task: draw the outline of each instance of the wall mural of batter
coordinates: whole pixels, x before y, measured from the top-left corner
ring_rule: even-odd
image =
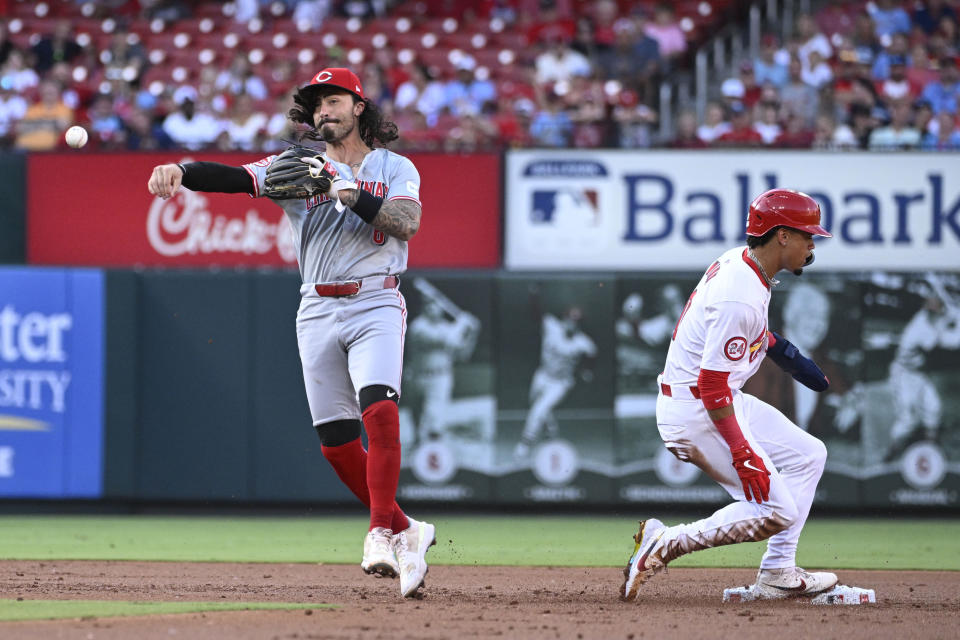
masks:
[[[401,408],[401,440],[404,452],[399,493],[411,499],[430,500],[486,501],[490,499],[490,480],[495,471],[494,438],[496,434],[496,398],[494,392],[494,367],[491,348],[491,333],[493,306],[493,284],[490,278],[479,277],[461,278],[428,274],[409,274],[406,279],[409,316],[403,385],[404,404]]]
[[[498,477],[496,488],[498,497],[512,500],[544,502],[608,501],[612,499],[613,453],[613,369],[610,365],[614,356],[612,297],[612,278],[552,277],[543,279],[503,278],[499,287],[498,394],[499,402],[497,443]]]
[[[705,504],[726,501],[724,491],[694,466],[680,461],[663,447],[655,426],[656,380],[688,291],[697,283],[688,273],[609,277],[421,274],[404,278],[410,312],[400,421],[404,455],[400,496],[407,499],[505,503],[554,502]],[[815,393],[765,361],[743,390],[774,406],[793,423],[825,443],[830,454],[814,501],[832,505],[956,505],[960,494],[960,396],[950,391],[960,386],[960,273],[822,273],[814,272],[799,278],[784,273],[771,301],[768,325],[816,361],[831,382],[825,393]]]
[[[862,286],[864,317],[862,342],[865,364],[862,382],[855,387],[844,407],[846,421],[859,425],[863,458],[864,498],[868,504],[957,505],[960,486],[960,399],[956,392],[960,379],[957,364],[960,359],[960,275],[938,273],[901,274],[878,272],[868,276]]]

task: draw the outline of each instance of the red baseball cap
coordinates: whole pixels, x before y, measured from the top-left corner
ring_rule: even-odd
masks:
[[[356,95],[364,100],[363,88],[358,76],[348,69],[344,68],[325,68],[319,72],[313,77],[308,86],[332,86],[340,88]]]

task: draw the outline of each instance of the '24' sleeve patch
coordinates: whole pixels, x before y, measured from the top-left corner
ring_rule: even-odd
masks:
[[[729,339],[724,346],[724,353],[727,358],[732,361],[737,361],[743,358],[747,351],[747,342],[745,338],[737,336]]]

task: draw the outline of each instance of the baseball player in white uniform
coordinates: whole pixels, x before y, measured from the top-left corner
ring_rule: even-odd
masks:
[[[408,518],[395,502],[401,460],[398,409],[407,308],[397,285],[407,263],[407,242],[418,230],[421,216],[420,177],[411,160],[374,145],[397,139],[397,129],[364,94],[358,77],[346,68],[325,68],[296,93],[289,117],[292,122],[310,127],[305,137],[326,142],[325,154],[349,188],[340,187],[311,198],[278,200],[291,225],[302,281],[301,302],[295,323],[309,406],[323,454],[349,489],[370,508],[370,527],[364,541],[363,571],[380,576],[399,577],[402,596],[416,596],[427,572],[425,553],[435,540],[435,526]],[[267,172],[274,156],[238,168],[205,161],[155,166],[148,184],[149,192],[162,198],[172,197],[182,185],[192,190],[243,193],[256,197],[263,194]],[[361,426],[367,431],[369,453],[361,446]]]
[[[625,570],[621,598],[636,600],[641,584],[677,557],[694,551],[728,544],[769,539],[753,589],[758,597],[770,599],[813,595],[831,588],[838,582],[834,573],[809,572],[796,566],[796,547],[828,455],[823,443],[798,427],[775,408],[739,390],[757,370],[765,355],[803,384],[822,392],[829,383],[818,367],[785,338],[769,331],[767,323],[773,276],[785,268],[799,275],[813,260],[814,236],[831,236],[820,224],[820,210],[815,200],[800,192],[776,188],[757,197],[750,206],[747,224],[747,245],[724,252],[707,270],[689,298],[675,328],[659,385],[656,413],[658,429],[666,447],[681,460],[694,464],[724,487],[736,501],[702,520],[668,527],[655,518],[641,522],[633,552]]]
[[[960,310],[941,285],[938,292],[935,288],[924,301],[924,306],[912,317],[901,333],[894,360],[890,363],[889,376],[889,391],[894,402],[894,420],[890,430],[891,445],[885,459],[892,460],[902,454],[906,446],[910,444],[918,426],[922,426],[926,438],[932,441],[936,437],[941,421],[943,404],[939,392],[933,382],[923,371],[928,352],[938,347],[956,350],[960,343]],[[939,282],[935,274],[930,274],[928,278],[931,284]]]
[[[417,359],[414,382],[423,399],[418,431],[419,440],[423,442],[440,438],[445,432],[447,414],[450,410],[455,379],[454,372],[454,362],[467,360],[473,352],[479,335],[480,323],[475,316],[459,308],[426,280],[420,279],[413,284],[422,292],[424,301],[423,312],[410,323],[410,339],[418,347],[416,351]]]
[[[548,312],[542,316],[541,361],[531,381],[530,396],[531,404],[520,440],[514,449],[514,458],[526,459],[545,424],[552,433],[558,429],[553,411],[574,385],[577,368],[582,358],[593,358],[596,354],[596,345],[578,326],[582,313],[578,307],[570,307],[561,320]]]

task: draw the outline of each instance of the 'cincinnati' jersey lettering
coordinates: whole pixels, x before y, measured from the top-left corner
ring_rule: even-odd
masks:
[[[325,195],[303,200],[282,200],[276,202],[285,212],[289,221],[303,283],[319,283],[349,280],[384,274],[395,275],[405,272],[407,264],[407,242],[378,232],[349,209],[337,212],[331,199]],[[355,175],[348,164],[330,161],[346,181],[357,183],[360,188],[386,201],[399,198],[413,200],[419,204],[420,174],[409,159],[386,149],[378,148],[368,154]],[[254,180],[255,198],[262,195],[267,168],[275,156],[268,157],[243,166]]]
[[[367,192],[376,197],[385,198],[389,188],[381,182],[360,181],[355,182],[360,189]],[[332,200],[325,193],[305,200],[307,208],[310,209],[317,205]]]
[[[668,352],[662,380],[669,385],[696,385],[700,370],[704,369],[729,373],[728,384],[733,391],[739,390],[758,369],[767,350],[766,330],[771,291],[746,257],[746,248],[741,246],[726,252],[707,270],[694,291],[675,330]]]

